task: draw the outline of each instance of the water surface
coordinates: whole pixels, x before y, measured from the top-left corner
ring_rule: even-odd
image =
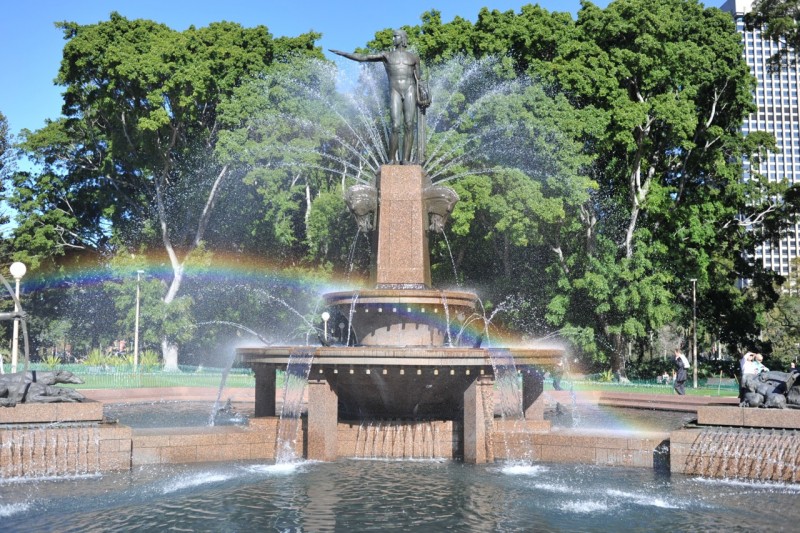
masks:
[[[0,520],[3,532],[53,531],[68,532],[117,531],[421,531],[642,531],[711,530],[717,531],[794,530],[800,518],[800,486],[779,484],[713,480],[657,473],[652,470],[552,464],[472,466],[454,462],[343,460],[333,463],[306,462],[280,466],[251,463],[151,467],[89,479],[24,482],[0,482]]]

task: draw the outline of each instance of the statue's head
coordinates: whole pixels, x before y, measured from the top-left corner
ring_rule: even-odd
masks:
[[[64,383],[81,384],[85,382],[82,379],[68,371],[65,371],[57,371],[54,376],[54,383]]]
[[[398,29],[394,31],[394,44],[397,45],[408,46],[408,39],[407,34],[403,29]]]

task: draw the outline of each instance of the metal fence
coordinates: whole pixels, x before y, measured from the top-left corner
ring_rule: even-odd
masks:
[[[612,390],[622,392],[633,392],[659,394],[673,394],[673,382],[659,382],[655,379],[649,380],[630,380],[625,382],[613,381],[601,381],[597,379],[590,379],[584,378],[571,380],[563,377],[560,385],[563,390],[577,390],[581,391],[600,390]],[[687,394],[696,394],[710,396],[738,396],[739,388],[738,382],[734,379],[708,378],[710,379],[698,379],[698,387],[694,390],[691,379],[686,382],[685,387]],[[545,380],[546,389],[552,390],[552,377]]]
[[[94,389],[109,389],[175,387],[219,387],[225,369],[203,367],[180,366],[178,372],[168,372],[158,369],[139,368],[136,372],[130,366],[96,367],[77,364],[60,365],[52,367],[39,363],[32,363],[29,369],[38,371],[55,370],[67,370],[80,377],[85,383],[78,385],[68,385],[75,388]],[[673,382],[659,382],[655,379],[647,380],[632,380],[628,382],[602,381],[595,376],[581,376],[574,379],[564,376],[561,381],[561,389],[566,390],[586,391],[597,390],[609,390],[658,394],[673,394]],[[737,381],[729,379],[709,378],[698,380],[698,389],[693,389],[691,380],[686,382],[686,393],[716,396],[734,396],[738,394],[739,388]],[[231,368],[226,379],[226,387],[255,387],[255,378],[251,369],[243,368]],[[545,379],[545,389],[553,390],[552,377]],[[278,371],[278,387],[283,386],[283,372]]]
[[[41,364],[31,364],[29,369],[38,371],[59,370],[69,371],[83,380],[84,384],[72,385],[64,385],[81,389],[107,389],[177,387],[219,387],[224,373],[224,369],[181,366],[177,372],[167,372],[156,369],[143,369],[135,371],[130,367],[95,367],[77,364],[63,365],[52,367]],[[255,387],[254,373],[249,369],[231,368],[227,376],[226,387]]]

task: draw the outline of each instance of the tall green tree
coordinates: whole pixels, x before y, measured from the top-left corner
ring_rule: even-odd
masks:
[[[8,127],[8,121],[4,114],[0,111],[0,197],[3,201],[0,205],[0,226],[4,225],[9,221],[9,217],[5,210],[5,191],[7,183],[12,167],[11,134]]]
[[[776,363],[780,363],[780,368],[773,368],[778,371],[788,369],[791,362],[797,363],[800,350],[800,291],[800,277],[797,269],[800,265],[800,259],[795,259],[790,274],[780,288],[780,296],[774,308],[766,314],[762,333],[764,341],[768,343],[771,351],[770,360]]]
[[[797,52],[800,48],[800,0],[755,0],[749,13],[745,14],[744,20],[750,30],[757,28],[761,30],[762,38],[778,42],[783,45],[770,59],[771,68],[779,69],[781,64],[790,63],[797,64]]]
[[[612,346],[612,367],[621,370],[631,343],[671,320],[680,319],[690,294],[689,278],[696,278],[704,302],[724,294],[727,309],[718,311],[732,319],[766,304],[774,297],[769,283],[759,284],[751,294],[756,297],[756,304],[735,288],[737,279],[768,278],[745,258],[756,242],[746,228],[769,231],[764,217],[774,209],[766,181],[755,175],[742,184],[742,157],[750,154],[740,131],[743,118],[754,110],[751,93],[755,84],[742,57],[742,48],[730,15],[689,0],[618,0],[603,11],[588,3],[579,11],[574,39],[553,63],[553,76],[576,105],[605,124],[592,147],[599,155],[595,174],[601,189],[594,207],[599,221],[596,234],[618,250],[603,257],[589,253],[589,261],[580,277],[573,277],[571,285],[583,304],[593,305],[595,324],[591,327]],[[639,293],[623,299],[626,290],[605,293],[584,282],[599,274],[605,283]],[[725,330],[729,341],[757,333],[757,323],[751,322],[749,327]]]
[[[551,288],[547,319],[573,338],[587,353],[602,360],[610,355],[613,368],[622,372],[627,355],[645,345],[651,333],[672,321],[684,322],[691,307],[690,278],[697,278],[703,319],[730,344],[746,342],[758,332],[758,315],[776,299],[772,276],[747,259],[759,239],[776,237],[792,220],[793,204],[781,198],[786,184],[770,184],[754,169],[743,182],[742,158],[754,158],[775,146],[767,136],[757,135],[745,140],[740,132],[742,118],[754,110],[751,93],[755,84],[743,59],[741,44],[730,15],[691,0],[616,0],[603,10],[586,1],[575,20],[563,13],[549,13],[536,6],[525,6],[519,13],[482,10],[474,26],[461,19],[443,25],[437,11],[424,14],[422,26],[408,29],[427,61],[463,53],[479,58],[495,53],[509,59],[515,72],[540,79],[550,95],[563,95],[571,105],[580,127],[563,128],[595,161],[590,174],[599,189],[564,218],[539,227],[549,250]],[[752,288],[744,292],[736,286],[740,279],[752,280]]]
[[[230,125],[222,135],[221,148],[234,160],[247,170],[243,181],[254,190],[256,199],[251,205],[252,234],[258,236],[259,246],[273,249],[272,258],[288,266],[301,264],[311,268],[319,267],[330,269],[334,264],[340,269],[345,267],[352,233],[343,199],[347,176],[358,176],[358,162],[352,163],[345,147],[350,145],[345,124],[338,112],[341,96],[337,94],[335,71],[330,63],[305,57],[296,57],[272,68],[269,73],[237,89],[236,96],[225,107],[225,119]]]
[[[243,83],[294,55],[322,56],[314,42],[318,35],[311,33],[294,38],[273,38],[266,27],[244,28],[237,24],[224,22],[179,32],[149,20],[129,20],[114,12],[108,21],[87,25],[65,22],[60,24],[67,42],[56,82],[64,87],[63,118],[48,123],[44,129],[28,134],[24,146],[40,162],[42,171],[19,178],[16,206],[20,212],[19,245],[43,254],[48,243],[61,252],[67,248],[95,252],[140,244],[160,249],[171,267],[172,277],[165,281],[164,303],[167,308],[177,301],[188,262],[207,237],[221,192],[236,175],[235,163],[216,150],[224,121],[219,109]],[[178,351],[176,339],[164,334],[162,347],[166,368],[177,369]]]

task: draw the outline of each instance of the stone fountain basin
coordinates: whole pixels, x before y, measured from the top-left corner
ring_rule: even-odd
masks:
[[[422,346],[444,346],[448,339],[447,328],[459,327],[467,319],[473,316],[477,305],[477,296],[470,292],[399,287],[329,293],[324,295],[327,306],[334,310],[337,317],[334,329],[339,321],[350,322],[352,344],[363,346],[397,346],[401,347]]]
[[[414,368],[418,366],[442,370],[457,367],[465,371],[471,368],[481,368],[490,372],[492,367],[492,355],[510,354],[517,366],[534,366],[542,368],[553,368],[563,356],[563,349],[554,347],[476,348],[453,347],[350,346],[270,346],[266,347],[237,347],[237,356],[243,364],[273,364],[285,369],[291,357],[301,354],[307,357],[312,355],[312,369],[319,366],[332,366],[347,369],[352,365],[367,368],[398,367]]]
[[[454,347],[395,347],[367,346],[358,347],[336,346],[271,346],[267,347],[237,348],[237,355],[241,362],[254,368],[269,368],[272,372],[285,369],[292,358],[311,359],[308,380],[323,379],[337,391],[339,419],[386,418],[433,418],[443,420],[458,420],[463,409],[464,393],[476,378],[493,375],[492,358],[508,361],[508,355],[512,355],[517,369],[532,366],[542,369],[551,368],[564,356],[561,348],[516,348],[490,349]]]

